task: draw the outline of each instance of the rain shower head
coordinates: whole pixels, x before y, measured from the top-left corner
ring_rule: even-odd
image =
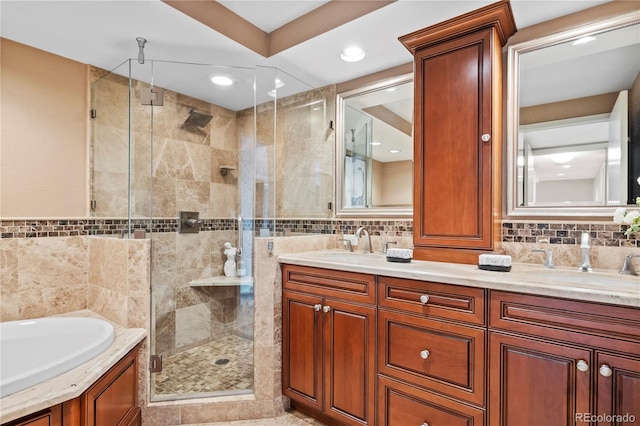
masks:
[[[195,111],[196,110],[191,110],[188,117],[184,123],[184,125],[189,126],[193,126],[201,128],[205,127],[209,122],[212,118],[212,116],[208,114]]]

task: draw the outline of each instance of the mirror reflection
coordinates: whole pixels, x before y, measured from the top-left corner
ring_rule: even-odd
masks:
[[[374,85],[346,92],[338,95],[336,169],[337,180],[336,197],[338,216],[361,215],[408,216],[412,215],[413,149],[412,129],[413,99],[413,89],[412,74],[381,82]]]
[[[580,207],[611,206],[631,204],[640,193],[640,170],[633,166],[634,158],[640,158],[640,140],[632,131],[632,124],[640,122],[640,25],[617,25],[615,29],[605,28],[561,39],[547,40],[546,44],[526,43],[511,48],[510,61],[515,77],[515,114],[517,126],[512,134],[516,144],[515,187],[515,207]]]

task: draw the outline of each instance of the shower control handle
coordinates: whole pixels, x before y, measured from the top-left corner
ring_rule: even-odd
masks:
[[[186,221],[186,225],[190,227],[195,227],[203,223],[203,221],[192,218],[188,218]]]

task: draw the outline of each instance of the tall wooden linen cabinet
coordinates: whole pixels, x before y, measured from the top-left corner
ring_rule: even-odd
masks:
[[[398,38],[414,56],[414,259],[476,264],[479,254],[498,251],[500,247],[502,150],[502,61],[501,48],[516,30],[509,1],[502,1]]]

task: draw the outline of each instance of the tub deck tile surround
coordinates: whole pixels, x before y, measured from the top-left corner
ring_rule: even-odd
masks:
[[[132,349],[146,337],[146,330],[139,328],[125,328],[112,323],[115,331],[115,339],[111,346],[91,360],[63,374],[32,387],[7,396],[0,400],[0,425],[5,423],[63,402],[78,397]],[[77,316],[97,318],[109,321],[89,310],[81,310],[65,314],[60,316]]]

